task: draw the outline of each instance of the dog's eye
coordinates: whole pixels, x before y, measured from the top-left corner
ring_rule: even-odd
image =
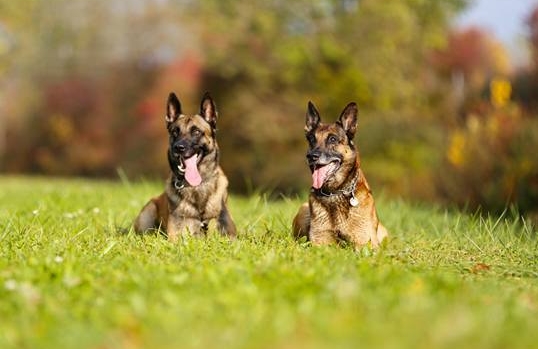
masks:
[[[193,128],[191,131],[191,135],[194,137],[200,137],[202,133],[198,128]]]
[[[179,128],[176,127],[171,130],[171,134],[174,138],[178,138],[179,136],[179,132],[180,134]]]
[[[328,144],[335,144],[339,141],[338,140],[337,136],[333,135],[329,135],[329,137],[327,139]]]
[[[311,133],[310,133],[306,135],[306,138],[309,144],[311,145],[315,144],[316,140],[314,135]]]

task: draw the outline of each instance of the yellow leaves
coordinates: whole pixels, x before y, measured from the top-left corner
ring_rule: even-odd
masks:
[[[74,131],[74,127],[73,123],[69,118],[65,116],[60,114],[56,114],[49,119],[48,125],[50,134],[57,143],[62,144],[66,143],[73,137]]]
[[[478,144],[474,141],[478,139],[483,139],[483,135],[487,135],[487,139],[493,140],[497,138],[500,126],[498,118],[494,116],[491,117],[486,120],[481,120],[475,116],[471,116],[467,122],[466,128],[454,131],[450,137],[449,144],[446,152],[446,156],[450,164],[457,168],[462,168],[466,160],[466,154],[472,151],[472,147],[476,148]],[[486,143],[481,146],[485,147]]]
[[[512,70],[511,63],[509,56],[506,50],[503,45],[499,42],[491,39],[488,43],[489,58],[491,62],[491,67],[493,71],[497,74],[502,75],[510,75]]]
[[[480,263],[477,263],[472,266],[470,271],[474,274],[479,274],[484,273],[490,270],[491,268],[491,266],[487,264],[479,262]]]
[[[538,123],[532,118],[526,117],[516,103],[509,102],[505,107],[496,108],[491,105],[482,104],[483,109],[467,117],[466,125],[457,127],[451,131],[447,140],[445,156],[445,165],[439,173],[443,181],[441,185],[449,200],[473,209],[480,208],[501,213],[507,206],[514,204],[523,212],[534,209],[536,201],[536,191],[533,186],[536,181],[537,166],[535,152],[538,142]],[[499,86],[506,87],[502,82]]]
[[[503,148],[507,140],[511,139],[519,127],[521,120],[521,112],[517,105],[511,104],[510,100],[512,88],[509,80],[502,78],[494,78],[490,84],[490,93],[491,103],[494,108],[488,108],[490,112],[483,115],[469,114],[465,127],[454,131],[450,136],[446,156],[450,164],[457,168],[462,168],[465,163],[466,158],[466,154],[472,153],[488,147],[496,147]]]
[[[528,174],[532,173],[534,165],[534,162],[529,158],[525,157],[519,162],[518,166],[521,173]]]
[[[486,122],[485,129],[487,133],[486,134],[490,137],[494,137],[498,136],[500,123],[499,122],[499,118],[494,115],[493,116],[488,118]]]
[[[506,106],[510,100],[511,96],[512,88],[510,81],[506,79],[500,78],[496,78],[491,81],[490,86],[491,102],[494,107],[499,108]]]
[[[449,147],[446,154],[449,161],[452,165],[456,167],[460,167],[464,164],[465,158],[465,154],[464,154],[466,142],[465,136],[462,131],[457,131],[452,134]]]

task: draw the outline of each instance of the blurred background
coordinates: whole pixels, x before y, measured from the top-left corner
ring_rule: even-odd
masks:
[[[356,101],[360,109],[357,141],[362,157],[364,170],[374,191],[392,197],[500,212],[509,204],[532,216],[538,209],[538,0],[249,0],[118,0],[100,1],[78,0],[0,0],[0,171],[4,173],[118,178],[118,170],[132,180],[165,178],[167,171],[164,115],[167,93],[176,91],[187,113],[197,113],[202,92],[211,91],[220,112],[218,140],[222,151],[221,163],[230,180],[232,192],[244,194],[259,190],[277,195],[305,192],[311,183],[305,161],[304,118],[307,100],[314,101],[326,121],[335,120],[347,102]]]

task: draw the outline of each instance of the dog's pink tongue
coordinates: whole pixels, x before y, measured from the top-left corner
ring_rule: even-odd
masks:
[[[197,161],[198,155],[196,154],[189,158],[184,160],[186,168],[185,173],[185,178],[190,185],[193,186],[197,186],[201,183],[202,179],[198,170],[197,165]]]
[[[327,177],[330,167],[329,165],[325,165],[317,168],[313,171],[312,176],[313,182],[312,186],[316,189],[320,189],[325,181]]]

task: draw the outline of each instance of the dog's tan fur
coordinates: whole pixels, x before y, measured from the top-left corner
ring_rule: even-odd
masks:
[[[211,97],[207,94],[202,99],[200,114],[192,115],[183,115],[181,109],[181,105],[175,94],[171,93],[168,100],[166,120],[170,138],[168,155],[171,171],[165,185],[165,191],[159,196],[151,199],[143,208],[133,224],[136,232],[141,233],[151,230],[161,230],[167,234],[169,240],[176,241],[182,234],[205,235],[209,220],[216,219],[219,231],[231,237],[236,237],[236,228],[226,206],[228,181],[219,165],[219,152],[215,136],[217,112]],[[173,151],[180,143],[182,152],[199,153],[201,160],[197,163],[197,168],[202,179],[200,185],[192,186],[185,180],[185,174],[178,169],[182,163],[181,154]]]
[[[373,197],[368,183],[360,166],[360,156],[353,143],[353,138],[355,134],[358,110],[355,103],[351,103],[345,108],[337,122],[330,124],[322,124],[319,115],[313,104],[309,103],[306,120],[305,132],[310,146],[307,156],[312,170],[316,167],[316,162],[324,157],[332,159],[339,163],[338,168],[325,179],[322,187],[316,190],[312,189],[308,202],[302,205],[294,219],[292,227],[295,238],[307,237],[314,245],[322,245],[340,242],[344,241],[351,244],[356,248],[371,243],[372,247],[377,247],[388,234],[387,230],[378,220]],[[352,199],[356,200],[357,206],[352,205]]]

